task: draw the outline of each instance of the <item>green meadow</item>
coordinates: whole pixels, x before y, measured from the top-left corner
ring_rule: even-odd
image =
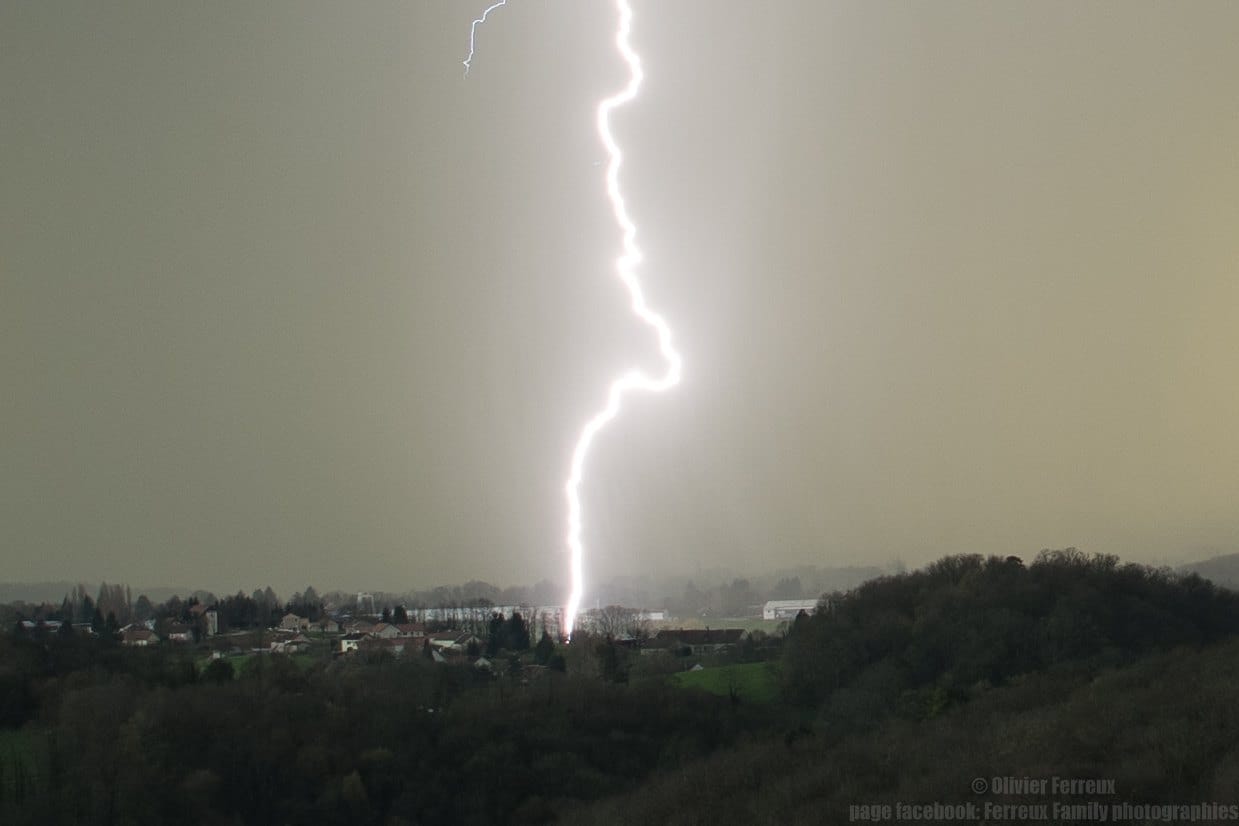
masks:
[[[670,677],[673,684],[687,688],[697,688],[719,696],[730,696],[733,690],[740,699],[754,703],[767,704],[777,700],[779,688],[777,665],[771,662],[758,662],[705,668],[699,671],[684,671]]]

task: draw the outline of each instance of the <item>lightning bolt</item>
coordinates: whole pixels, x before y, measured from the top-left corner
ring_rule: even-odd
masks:
[[[619,17],[615,43],[630,72],[628,84],[617,93],[600,101],[596,109],[596,129],[608,156],[606,172],[606,193],[612,208],[614,218],[622,233],[622,253],[615,261],[615,272],[629,293],[631,310],[640,320],[654,330],[666,368],[661,376],[653,377],[633,368],[610,382],[605,406],[585,423],[574,448],[565,491],[568,507],[567,543],[570,554],[571,591],[565,614],[565,629],[567,636],[571,636],[583,594],[583,562],[585,551],[582,536],[582,510],[580,490],[589,453],[596,437],[620,412],[624,397],[632,391],[661,393],[679,384],[682,373],[682,358],[673,346],[671,329],[663,317],[648,306],[635,270],[643,256],[636,242],[637,228],[630,216],[619,185],[619,174],[623,161],[623,154],[611,131],[610,120],[612,111],[636,99],[644,77],[640,58],[631,46],[630,35],[633,14],[629,0],[616,0]]]
[[[629,0],[616,0],[618,23],[615,39],[616,48],[629,69],[629,80],[623,89],[599,102],[596,108],[596,129],[608,156],[605,178],[605,190],[622,237],[622,252],[614,263],[615,272],[629,294],[631,311],[655,333],[666,370],[659,376],[651,376],[639,369],[630,369],[611,381],[605,405],[586,421],[575,444],[564,490],[568,508],[566,540],[570,556],[570,593],[565,612],[564,633],[570,638],[575,626],[584,590],[583,564],[585,553],[580,489],[583,483],[588,456],[598,434],[619,415],[625,396],[634,391],[662,393],[680,383],[682,372],[682,358],[673,346],[671,329],[664,318],[649,307],[635,271],[643,256],[636,242],[637,228],[630,216],[619,185],[619,175],[624,156],[612,132],[610,122],[612,111],[636,99],[644,78],[640,57],[631,46],[630,36],[633,13]],[[466,77],[473,57],[476,30],[492,11],[507,3],[501,0],[488,8],[471,26],[469,55],[464,62]]]
[[[491,12],[505,5],[508,0],[499,0],[484,10],[480,18],[474,20],[471,25],[469,39],[469,49],[467,57],[463,62],[464,70],[464,76],[467,77],[471,67],[471,62],[475,53],[475,41],[477,28],[484,23]]]

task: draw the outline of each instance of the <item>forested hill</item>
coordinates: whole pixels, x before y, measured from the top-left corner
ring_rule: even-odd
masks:
[[[783,720],[784,729],[717,752],[676,772],[662,773],[631,793],[599,802],[574,819],[581,824],[640,822],[672,824],[848,823],[850,805],[940,802],[974,805],[1080,803],[1086,799],[976,793],[974,778],[1057,776],[1114,780],[1115,788],[1105,805],[1215,802],[1239,808],[1239,709],[1233,701],[1239,666],[1239,596],[1192,574],[1178,574],[1069,550],[1044,552],[1028,565],[1014,558],[967,556],[947,557],[920,571],[873,580],[846,594],[833,596],[816,616],[798,618],[785,643],[781,663],[785,708],[800,717]],[[1054,822],[1093,822],[1062,814]]]
[[[831,601],[829,609],[798,620],[785,646],[783,675],[788,698],[805,705],[827,701],[839,710],[841,724],[863,711],[862,718],[883,709],[908,714],[929,714],[942,705],[966,696],[978,684],[1000,685],[1014,677],[1082,659],[1115,666],[1151,650],[1216,641],[1239,631],[1239,595],[1192,574],[1179,574],[1070,550],[1042,552],[1029,566],[1014,557],[949,556],[915,572],[873,580]]]

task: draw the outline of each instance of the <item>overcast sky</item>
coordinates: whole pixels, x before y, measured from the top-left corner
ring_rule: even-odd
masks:
[[[215,2],[5,0],[0,18],[0,580],[84,579],[215,588],[407,588],[477,578],[504,584],[566,579],[562,487],[573,439],[613,373],[631,364],[660,369],[653,339],[631,316],[609,266],[619,244],[604,198],[592,107],[627,80],[612,45],[616,11],[606,0],[513,0],[481,27],[471,76],[460,76],[470,22],[485,2]],[[950,552],[1021,554],[1066,545],[1168,564],[1239,549],[1239,163],[1239,4],[1231,2],[775,2],[634,0],[633,42],[648,71],[641,97],[614,117],[627,157],[621,181],[640,232],[648,297],[670,320],[685,358],[685,382],[671,395],[639,399],[597,444],[584,493],[589,578],[722,565],[755,572],[787,564],[919,564]]]

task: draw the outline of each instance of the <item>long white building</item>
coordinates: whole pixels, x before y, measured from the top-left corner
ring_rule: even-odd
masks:
[[[765,603],[763,609],[763,620],[793,620],[802,609],[807,615],[813,615],[817,608],[818,600],[772,600]]]

